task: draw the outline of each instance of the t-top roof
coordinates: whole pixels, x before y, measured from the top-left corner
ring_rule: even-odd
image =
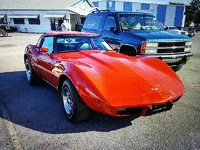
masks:
[[[53,35],[57,36],[62,35],[69,35],[82,36],[98,36],[98,34],[92,33],[78,32],[51,32],[44,34],[44,36]]]

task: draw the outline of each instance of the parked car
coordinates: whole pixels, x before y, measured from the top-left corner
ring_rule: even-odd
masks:
[[[169,65],[176,71],[180,69],[182,65],[186,63],[187,61],[192,55],[190,51],[192,42],[191,43],[191,38],[173,33],[165,31],[161,25],[156,19],[153,15],[146,13],[130,12],[110,11],[98,11],[89,14],[86,19],[83,26],[82,32],[90,32],[99,34],[103,37],[106,42],[115,47],[115,50],[121,53],[131,56],[146,56],[155,57],[160,59],[164,61]]]
[[[189,28],[183,27],[177,27],[178,29],[182,31],[186,31],[189,37],[193,37],[194,36],[194,32],[193,31],[188,29]]]
[[[177,27],[173,26],[165,26],[165,30],[171,32],[179,34],[188,36],[188,32],[183,30],[179,30]]]
[[[4,36],[4,37],[8,35],[8,32],[13,32],[17,31],[17,27],[13,26],[10,26],[6,24],[1,24],[0,27],[0,35]]]
[[[88,119],[90,109],[109,115],[118,117],[134,115],[137,116],[145,116],[164,111],[170,110],[175,102],[176,103],[185,92],[185,89],[183,84],[175,72],[164,62],[158,59],[150,57],[131,57],[124,55],[112,50],[110,46],[99,35],[95,34],[76,32],[77,33],[70,32],[66,33],[48,33],[41,36],[36,45],[27,45],[25,49],[24,59],[27,81],[32,85],[36,85],[42,79],[43,79],[55,87],[62,98],[65,113],[68,119],[73,122],[79,122]]]
[[[196,33],[197,32],[200,31],[200,25],[195,25],[194,29]]]

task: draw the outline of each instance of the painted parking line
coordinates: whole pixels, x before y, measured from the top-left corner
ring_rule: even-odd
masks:
[[[4,105],[1,103],[0,102],[0,107],[2,111],[2,116],[5,120],[4,121],[5,126],[7,129],[7,131],[9,135],[11,141],[14,149],[17,150],[23,150],[19,141],[19,139],[16,132],[15,128],[13,124],[10,120],[10,117],[8,112]]]

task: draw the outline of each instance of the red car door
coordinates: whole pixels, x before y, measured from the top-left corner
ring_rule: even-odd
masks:
[[[40,54],[38,58],[37,59],[38,68],[39,68],[41,75],[42,73],[42,78],[44,79],[55,86],[58,81],[58,77],[55,73],[54,69],[57,63],[57,60],[53,58],[53,45],[54,37],[52,36],[48,37],[44,37],[44,42],[43,42],[41,47],[46,47],[50,50],[47,53],[43,52],[40,51]]]

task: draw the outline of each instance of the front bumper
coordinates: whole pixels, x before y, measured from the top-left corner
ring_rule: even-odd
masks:
[[[162,103],[152,104],[144,106],[136,107],[125,107],[119,108],[121,107],[114,108],[109,109],[114,111],[111,112],[113,113],[108,115],[120,117],[121,116],[147,116],[155,114],[162,112],[167,111],[171,109],[172,109],[173,104],[177,102],[181,97],[180,95],[179,97],[169,101]]]
[[[180,64],[184,64],[188,61],[186,60],[189,60],[191,56],[192,56],[194,55],[190,52],[185,53],[171,54],[160,55],[162,54],[148,55],[143,54],[145,55],[137,55],[139,56],[143,56],[154,57],[164,61],[165,62],[170,66],[172,67],[176,66]]]

